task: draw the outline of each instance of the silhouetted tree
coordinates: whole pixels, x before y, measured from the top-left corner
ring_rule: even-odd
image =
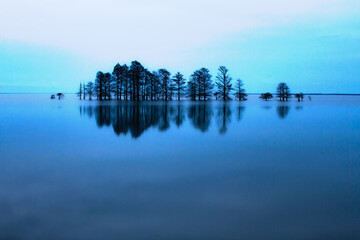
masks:
[[[85,82],[83,82],[83,98],[85,101],[86,97],[86,93],[85,86],[86,88],[85,83]]]
[[[235,95],[236,99],[238,99],[240,101],[246,101],[247,99],[247,95],[245,89],[244,90],[243,85],[244,85],[241,79],[237,79],[236,81],[235,88]]]
[[[58,93],[55,95],[57,95],[59,100],[63,98],[64,98],[64,94],[62,93]]]
[[[172,78],[170,78],[169,91],[169,100],[173,100],[173,96],[175,95],[175,84]]]
[[[177,96],[177,100],[180,101],[181,97],[184,95],[186,88],[186,80],[183,75],[179,72],[177,72],[173,79],[174,85],[174,91],[175,91]]]
[[[278,96],[280,101],[289,101],[287,100],[291,97],[290,90],[287,84],[282,82],[278,84],[277,89],[277,96]]]
[[[232,86],[231,81],[232,79],[228,73],[228,69],[224,66],[220,66],[218,69],[219,72],[218,73],[216,77],[217,81],[216,80],[216,85],[218,89],[217,94],[218,92],[217,98],[224,101],[231,100],[230,96],[229,96],[231,89],[232,91]]]
[[[201,76],[201,83],[200,87],[202,90],[202,96],[203,100],[208,100],[206,99],[210,96],[212,96],[212,91],[214,87],[214,85],[211,78],[212,78],[211,74],[210,74],[208,69],[204,68],[202,68],[201,70],[200,68]]]
[[[111,74],[108,72],[109,73],[105,73],[104,78],[104,84],[105,82],[104,90],[105,100],[111,100],[111,94],[112,90],[111,88],[113,79]]]
[[[78,96],[80,100],[82,100],[82,96],[83,90],[82,84],[80,81],[80,86],[78,92],[77,91],[77,96]]]
[[[90,101],[91,99],[92,101],[92,97],[94,93],[94,83],[90,81],[89,81],[86,86],[85,90],[87,95],[88,95]]]
[[[129,86],[129,67],[125,64],[124,64],[121,69],[122,84],[124,91],[123,89],[124,93],[124,99],[127,100],[128,100]]]
[[[105,95],[105,82],[104,73],[100,71],[98,71],[96,75],[95,84],[95,94],[97,95],[97,99],[99,100],[103,100]]]
[[[161,92],[160,77],[158,73],[159,72],[153,71],[150,76],[150,80],[151,96],[151,100],[159,100],[161,96]]]
[[[159,78],[161,87],[162,99],[166,101],[168,100],[169,91],[170,79],[170,72],[165,69],[159,69],[158,74],[159,74]]]
[[[191,98],[192,100],[196,100],[196,97],[199,101],[201,97],[200,81],[201,83],[201,74],[199,70],[196,70],[190,77],[190,79],[191,81],[187,83],[192,85],[191,86],[192,90],[195,90],[195,99]]]
[[[191,76],[191,77],[194,81],[197,91],[197,96],[198,100],[207,100],[208,97],[212,95],[212,90],[214,86],[212,82],[211,75],[209,72],[209,70],[205,68],[201,68],[201,69],[195,71]]]
[[[268,93],[262,93],[259,98],[264,100],[267,101],[272,98],[273,98],[273,95],[271,93],[267,92]]]
[[[140,87],[144,78],[144,67],[137,61],[133,61],[131,64],[129,72],[130,86],[130,92],[131,100],[134,100],[139,101],[141,92],[140,91]]]
[[[189,100],[195,101],[197,96],[197,86],[193,77],[192,75],[190,78],[190,79],[187,84],[187,97],[191,99]]]
[[[298,102],[303,101],[304,97],[303,93],[299,92],[301,93],[295,94],[295,96],[298,100]]]
[[[122,85],[121,71],[121,67],[119,63],[117,64],[116,64],[113,70],[112,75],[114,80],[113,82],[114,86],[113,87],[115,98],[117,100],[121,100],[122,89],[123,83]]]

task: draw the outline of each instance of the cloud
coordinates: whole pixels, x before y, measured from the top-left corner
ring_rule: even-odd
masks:
[[[338,15],[348,11],[348,5],[355,1],[325,0],[301,1],[287,1],[283,0],[267,1],[254,0],[250,1],[208,1],[202,0],[166,1],[162,0],[148,1],[141,0],[131,1],[119,1],[109,0],[97,1],[31,0],[4,0],[2,4],[0,15],[0,39],[13,40],[33,44],[53,46],[95,58],[110,60],[121,58],[124,62],[134,58],[153,59],[164,62],[170,59],[175,55],[187,49],[203,45],[221,38],[226,35],[260,27],[282,24],[295,16],[303,17],[320,14],[324,15]]]

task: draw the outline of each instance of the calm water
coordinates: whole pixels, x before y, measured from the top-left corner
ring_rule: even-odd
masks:
[[[313,101],[300,103],[293,100],[285,105],[276,101],[262,102],[252,95],[246,103],[233,102],[226,104],[215,102],[203,103],[177,102],[166,104],[160,103],[126,104],[87,102],[76,100],[74,96],[67,95],[63,101],[50,100],[48,95],[0,95],[0,239],[64,240],[69,239],[234,239],[360,239],[360,96],[313,96]]]

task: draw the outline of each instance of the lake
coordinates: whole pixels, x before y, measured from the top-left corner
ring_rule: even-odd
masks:
[[[312,96],[312,101],[297,102],[294,98],[286,104],[274,100],[267,102],[259,100],[257,95],[250,95],[248,102],[162,102],[130,103],[80,101],[73,95],[66,95],[63,100],[50,100],[49,95],[27,95],[1,94],[0,99],[0,239],[62,240],[67,239],[231,239],[360,239],[360,96]]]

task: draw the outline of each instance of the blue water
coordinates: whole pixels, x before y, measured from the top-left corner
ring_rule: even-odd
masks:
[[[128,103],[79,101],[73,95],[66,95],[64,100],[50,100],[48,95],[0,95],[0,239],[32,239],[36,240],[91,239],[314,239],[360,239],[360,96],[313,96],[312,101],[281,103],[274,100],[265,103],[252,95],[246,103],[231,102],[226,104],[220,102],[196,103],[186,102],[158,103]]]

